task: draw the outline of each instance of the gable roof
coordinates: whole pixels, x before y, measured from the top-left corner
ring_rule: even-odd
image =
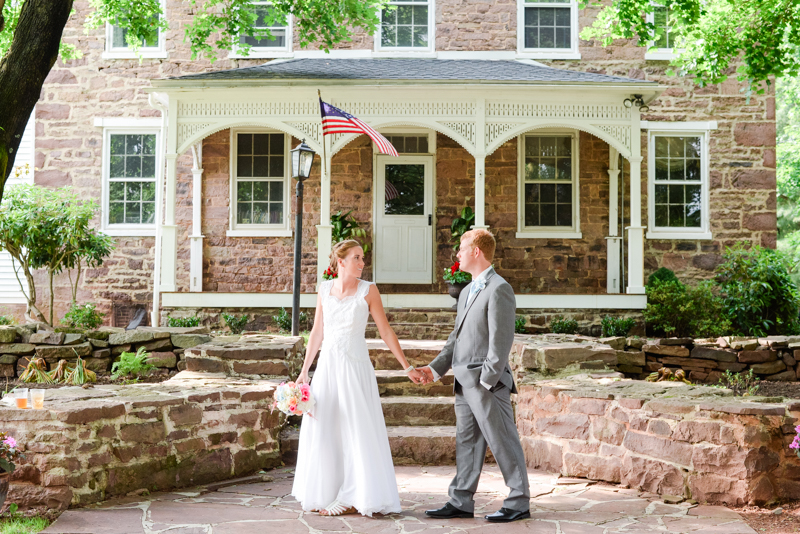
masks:
[[[295,80],[322,81],[386,81],[430,83],[507,83],[553,85],[567,84],[634,85],[649,85],[658,86],[655,82],[588,72],[580,72],[546,66],[532,61],[514,60],[385,58],[303,58],[287,60],[276,60],[257,66],[202,73],[158,80],[154,85],[173,85],[177,82],[201,82],[245,81],[250,82],[275,82]]]

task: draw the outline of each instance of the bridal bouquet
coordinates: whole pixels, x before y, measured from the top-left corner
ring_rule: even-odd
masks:
[[[274,401],[272,405],[272,410],[277,409],[287,415],[303,415],[309,412],[313,409],[315,402],[308,384],[297,384],[293,382],[281,383],[276,390],[274,396]]]

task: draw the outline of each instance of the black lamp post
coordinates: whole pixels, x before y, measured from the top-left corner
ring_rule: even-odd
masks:
[[[305,144],[304,138],[300,145],[291,150],[292,174],[293,178],[297,178],[296,193],[296,200],[297,204],[295,230],[294,271],[292,317],[292,336],[299,336],[299,320],[301,273],[302,238],[303,194],[303,181],[309,177],[315,154],[313,150]]]

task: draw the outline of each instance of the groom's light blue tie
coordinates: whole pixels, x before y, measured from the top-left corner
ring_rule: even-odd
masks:
[[[471,285],[470,293],[468,297],[467,304],[468,307],[474,297],[480,290],[481,288],[477,281],[472,284]]]

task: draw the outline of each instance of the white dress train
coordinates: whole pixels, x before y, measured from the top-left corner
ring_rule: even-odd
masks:
[[[329,294],[334,283],[331,279],[320,286],[324,326],[324,338],[311,386],[316,402],[312,416],[304,415],[300,432],[298,454],[292,493],[306,511],[323,509],[336,500],[366,516],[401,512],[401,508],[391,453],[374,369],[370,360],[365,335],[369,312],[366,299],[371,283],[359,280],[355,295],[341,299]]]

